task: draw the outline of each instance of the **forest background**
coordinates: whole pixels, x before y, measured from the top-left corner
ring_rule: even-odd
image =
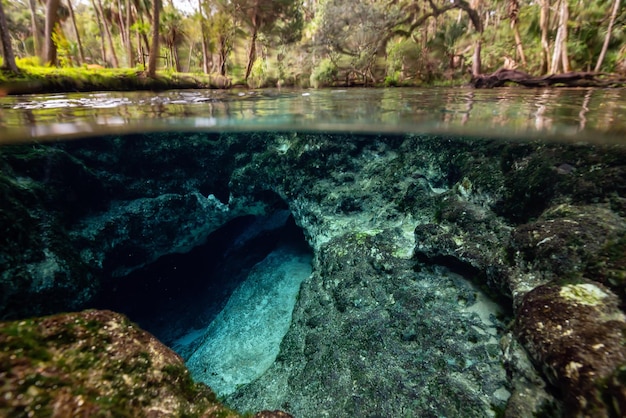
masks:
[[[144,77],[182,73],[203,74],[219,86],[246,84],[251,87],[291,86],[460,84],[475,75],[492,72],[500,68],[518,69],[533,75],[566,73],[572,71],[626,73],[626,6],[618,0],[239,0],[0,0],[0,39],[3,55],[2,68],[5,77],[29,77],[57,68],[69,69],[69,74],[127,74]]]

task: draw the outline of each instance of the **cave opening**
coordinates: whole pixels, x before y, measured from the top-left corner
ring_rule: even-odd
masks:
[[[312,253],[301,228],[297,226],[289,210],[282,205],[266,215],[247,215],[233,219],[209,235],[204,243],[183,254],[174,253],[162,256],[150,264],[123,277],[108,278],[103,284],[98,295],[90,307],[101,309],[108,309],[123,313],[140,326],[151,333],[186,359],[190,356],[197,345],[196,339],[202,336],[207,327],[225,307],[233,293],[248,277],[251,271],[272,253],[281,252],[307,258],[310,264]]]

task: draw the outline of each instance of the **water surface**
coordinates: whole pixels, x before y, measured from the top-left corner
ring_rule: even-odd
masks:
[[[455,87],[451,88],[416,88],[317,90],[178,90],[159,93],[149,92],[107,92],[12,96],[0,98],[0,142],[17,141],[35,137],[77,137],[134,131],[187,130],[223,131],[228,130],[307,130],[331,132],[382,132],[448,133],[523,138],[528,136],[545,138],[623,141],[626,131],[626,89],[563,88],[559,89],[531,89],[515,87],[484,90]]]

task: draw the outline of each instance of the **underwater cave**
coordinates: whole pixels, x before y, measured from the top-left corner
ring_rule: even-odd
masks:
[[[103,281],[99,293],[89,307],[101,309],[108,309],[126,314],[133,321],[179,353],[186,361],[197,347],[196,339],[203,336],[206,329],[225,307],[233,294],[247,279],[253,269],[271,254],[282,254],[285,262],[292,256],[308,260],[296,274],[300,281],[311,273],[312,251],[307,243],[302,229],[298,227],[284,203],[265,216],[246,215],[233,219],[209,235],[205,242],[186,253],[181,254],[175,253],[162,256],[155,261],[122,277],[110,277]],[[266,274],[270,283],[275,270],[260,272]],[[116,260],[109,260],[108,264],[113,265]],[[270,329],[272,324],[264,324]]]

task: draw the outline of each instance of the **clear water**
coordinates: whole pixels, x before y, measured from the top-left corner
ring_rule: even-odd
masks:
[[[69,163],[83,162],[96,177],[109,170],[120,175],[137,196],[95,204],[82,219],[66,221],[73,237],[107,238],[107,229],[136,227],[156,241],[154,253],[134,265],[131,250],[118,255],[122,267],[105,266],[117,282],[89,306],[120,310],[179,352],[188,363],[194,377],[213,386],[233,406],[241,410],[284,409],[302,416],[453,416],[462,411],[471,416],[495,415],[511,395],[502,363],[500,342],[511,306],[499,306],[469,280],[471,274],[439,266],[427,271],[412,271],[415,226],[430,222],[417,208],[396,210],[398,201],[409,206],[420,200],[414,196],[427,193],[434,199],[449,195],[471,204],[472,213],[450,211],[460,223],[492,221],[492,214],[482,210],[494,203],[456,173],[439,170],[446,162],[399,158],[408,150],[399,139],[404,134],[445,134],[454,137],[488,138],[505,144],[511,141],[626,144],[626,89],[411,89],[191,91],[67,94],[0,97],[0,145],[78,139]],[[313,133],[343,141],[351,140],[348,134],[368,134],[354,140],[357,151],[346,164],[329,143],[326,157],[352,168],[336,170],[330,161],[317,181],[324,184],[316,204],[338,200],[333,213],[325,213],[309,201],[283,197],[274,213],[284,214],[279,225],[249,208],[210,222],[226,226],[217,231],[192,220],[179,242],[167,221],[169,202],[201,202],[189,218],[236,210],[227,193],[201,189],[198,179],[176,178],[195,162],[194,146],[212,152],[224,132],[243,133],[245,146],[254,146],[254,132]],[[394,247],[394,257],[407,261],[404,270],[382,265],[374,267],[378,281],[341,280],[315,274],[326,256],[324,244],[347,236],[345,245],[378,241],[364,257],[376,260],[378,248]],[[403,175],[377,196],[368,194],[377,176],[398,161],[419,161],[414,173],[402,166]],[[163,239],[136,219],[163,215],[171,238]],[[166,133],[149,137],[134,136],[128,153],[140,158],[124,160],[125,167],[115,165],[125,145],[118,134]],[[170,150],[168,132],[179,152],[188,139],[190,152],[169,165],[167,158],[149,165]],[[576,161],[559,161],[547,171],[561,177],[577,172]],[[289,152],[290,136],[272,138],[270,154],[283,155]],[[67,195],[67,205],[82,206],[82,192],[97,200],[87,188]],[[71,179],[72,174],[45,172],[43,184]],[[30,188],[28,167],[20,167],[26,174],[11,180],[16,187]],[[335,302],[344,310],[332,321],[326,316]],[[58,269],[53,256],[39,266],[41,271]],[[331,339],[347,336],[348,344],[337,348]],[[110,162],[98,153],[117,153]],[[458,246],[471,251],[471,239]],[[300,321],[290,325],[292,314]],[[43,218],[42,231],[50,227]],[[384,272],[405,271],[395,276]],[[273,364],[282,355],[281,366]],[[385,380],[376,372],[385,370]],[[474,396],[464,405],[468,393]],[[393,229],[391,237],[381,236]]]
[[[616,142],[626,141],[626,89],[544,89],[506,88],[483,90],[456,87],[419,89],[412,88],[323,90],[277,90],[247,91],[183,90],[158,93],[150,92],[122,92],[78,93],[0,97],[0,142],[20,141],[35,137],[62,137],[73,138],[113,133],[171,130],[198,130],[202,131],[297,130],[333,132],[428,133],[448,133],[522,139],[533,137],[563,140],[604,140]]]

